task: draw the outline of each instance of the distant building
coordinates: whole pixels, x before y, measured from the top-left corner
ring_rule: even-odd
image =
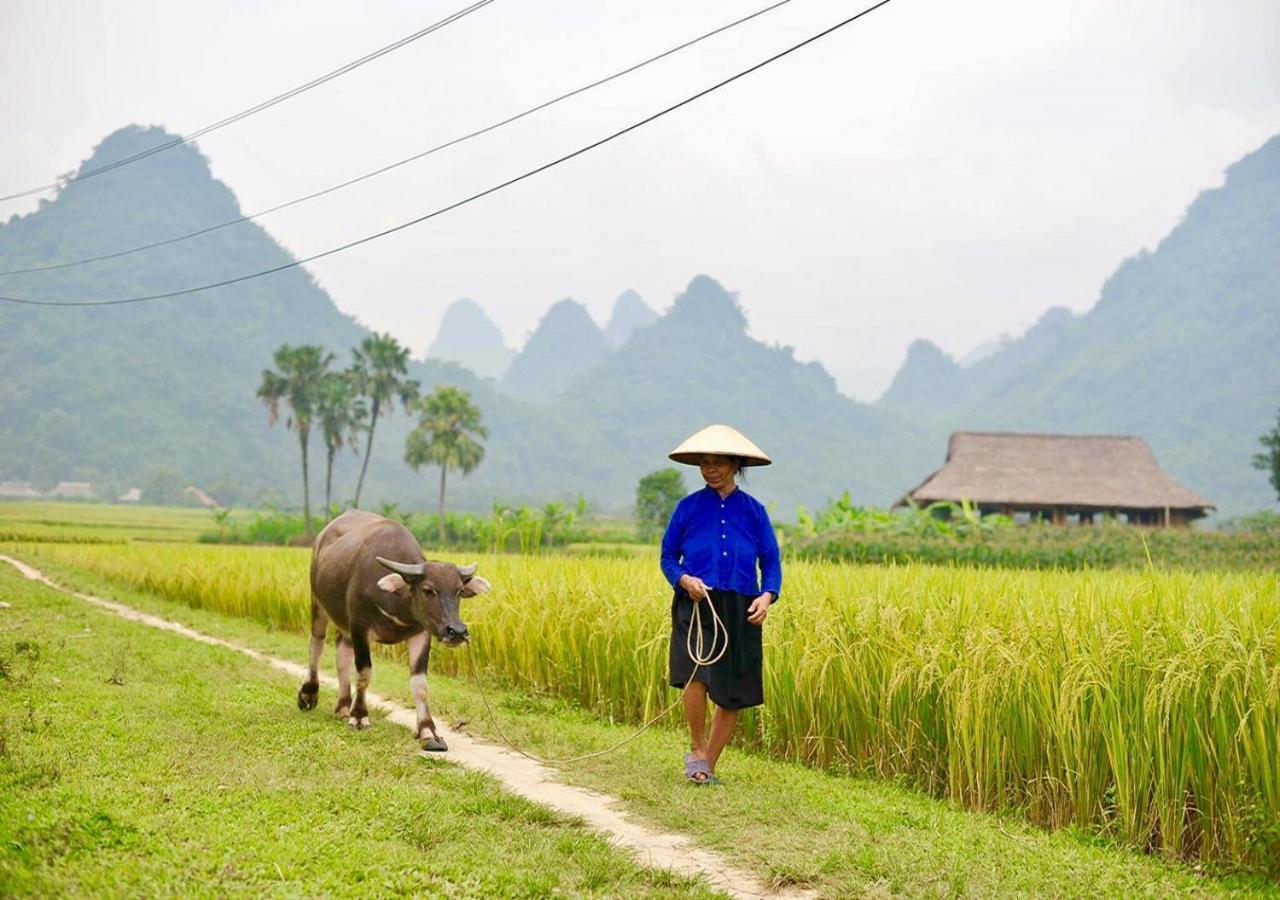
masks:
[[[117,502],[126,503],[137,503],[141,501],[141,489],[137,487],[132,487],[117,498]]]
[[[909,500],[923,506],[936,501],[973,502],[982,513],[1027,514],[1065,525],[1073,515],[1081,523],[1091,523],[1098,514],[1125,515],[1127,522],[1149,525],[1184,526],[1215,508],[1211,502],[1179,484],[1159,467],[1145,440],[1132,436],[960,432],[951,434],[945,464],[899,501],[900,506]]]
[[[93,498],[91,482],[69,482],[59,482],[49,496],[68,499],[79,498]]]
[[[190,485],[185,488],[185,493],[192,497],[202,506],[206,508],[219,508],[220,504],[212,497],[200,488],[194,485]]]
[[[43,496],[40,492],[35,490],[29,482],[7,481],[0,481],[0,498],[13,499],[24,498],[38,498]]]

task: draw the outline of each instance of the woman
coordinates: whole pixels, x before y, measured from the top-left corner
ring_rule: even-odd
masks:
[[[756,445],[730,426],[712,425],[694,434],[668,455],[673,461],[698,466],[707,487],[682,499],[673,513],[662,540],[661,569],[673,587],[670,685],[686,689],[684,703],[692,750],[685,757],[685,776],[696,784],[715,783],[716,764],[737,723],[741,709],[763,704],[761,628],[781,589],[781,567],[776,537],[765,507],[735,484],[742,467],[770,465],[771,461]],[[698,653],[698,635],[690,636],[695,603],[710,603],[723,623],[728,637],[727,652],[710,666],[696,666],[688,650],[690,643]],[[713,617],[705,607],[699,610],[703,651],[712,655]],[[705,731],[708,696],[716,705],[709,736]]]

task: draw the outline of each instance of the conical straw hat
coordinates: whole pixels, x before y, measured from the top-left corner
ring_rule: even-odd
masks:
[[[772,460],[750,440],[735,428],[720,423],[705,427],[689,437],[668,454],[669,458],[680,463],[697,466],[704,455],[711,454],[740,457],[744,466],[763,466],[771,464]]]

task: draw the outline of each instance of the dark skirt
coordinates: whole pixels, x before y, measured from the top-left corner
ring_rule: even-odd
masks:
[[[713,604],[728,633],[728,650],[720,660],[708,667],[698,667],[696,674],[686,644],[691,627],[694,602],[681,591],[674,595],[672,605],[672,636],[670,650],[670,686],[682,689],[691,678],[707,685],[709,698],[719,707],[734,710],[761,705],[763,701],[762,662],[762,627],[747,622],[748,607],[754,599],[733,591],[724,591],[712,589],[709,602]],[[700,611],[704,653],[712,646],[714,620],[707,609]],[[696,651],[698,638],[695,634],[693,644]]]

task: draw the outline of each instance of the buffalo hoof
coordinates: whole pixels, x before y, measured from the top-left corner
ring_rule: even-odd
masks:
[[[297,695],[297,700],[298,708],[303,711],[309,711],[313,709],[317,706],[318,698],[318,691],[308,692],[301,689]]]
[[[446,752],[448,748],[444,740],[438,737],[431,736],[421,739],[421,746],[423,750],[433,752]]]
[[[349,715],[351,706],[349,701],[347,702],[339,702],[335,709],[335,715],[340,718],[347,718]]]
[[[350,716],[348,719],[348,725],[351,730],[360,730],[367,729],[371,723],[367,716],[357,718],[356,716]]]

